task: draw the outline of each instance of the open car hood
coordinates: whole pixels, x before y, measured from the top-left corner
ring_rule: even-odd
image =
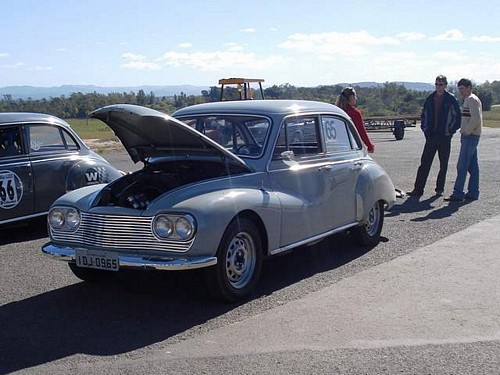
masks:
[[[198,159],[218,157],[234,164],[250,169],[243,160],[206,136],[175,118],[155,110],[140,106],[125,104],[104,106],[92,112],[89,117],[101,120],[111,128],[127,150],[134,163],[145,160],[150,157],[169,156],[187,156],[194,159]]]

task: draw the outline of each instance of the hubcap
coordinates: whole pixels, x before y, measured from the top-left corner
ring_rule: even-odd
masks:
[[[380,217],[380,206],[378,202],[371,209],[367,218],[367,221],[365,225],[366,231],[370,236],[374,236],[377,233],[379,225]]]
[[[226,255],[226,272],[228,280],[234,288],[239,289],[245,287],[249,282],[254,272],[256,261],[256,251],[254,242],[251,236],[246,233],[238,233],[231,241],[228,247]]]

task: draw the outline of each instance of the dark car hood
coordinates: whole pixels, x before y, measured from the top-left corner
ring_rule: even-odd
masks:
[[[143,161],[150,157],[173,156],[188,156],[194,159],[219,157],[237,165],[243,166],[250,170],[244,161],[195,129],[168,115],[152,109],[140,106],[125,104],[120,104],[103,107],[92,112],[89,117],[98,119],[106,123],[120,140],[128,152],[134,162]]]

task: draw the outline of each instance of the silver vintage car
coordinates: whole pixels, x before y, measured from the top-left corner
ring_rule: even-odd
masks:
[[[43,246],[43,252],[55,258],[69,262],[69,266],[76,276],[85,281],[104,281],[122,269],[186,270],[204,267],[208,286],[215,296],[228,301],[234,301],[248,296],[256,286],[263,259],[322,239],[336,232],[348,230],[361,245],[375,246],[379,241],[384,219],[384,208],[390,208],[396,201],[395,189],[388,175],[366,152],[350,119],[342,110],[330,104],[320,102],[291,100],[211,102],[184,108],[169,116],[151,109],[130,105],[112,105],[97,110],[90,115],[105,122],[117,135],[134,161],[145,163],[143,168],[106,185],[90,186],[66,194],[54,203],[48,217],[50,241]]]
[[[0,113],[0,225],[19,221],[45,215],[54,201],[59,197],[69,191],[84,186],[107,183],[123,175],[99,155],[89,149],[65,121],[51,115],[36,113]]]

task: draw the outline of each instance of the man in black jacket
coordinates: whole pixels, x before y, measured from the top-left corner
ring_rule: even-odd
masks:
[[[416,178],[413,190],[407,193],[411,196],[422,196],[432,163],[437,151],[440,163],[440,167],[436,183],[435,193],[439,196],[443,195],[444,190],[453,134],[460,128],[461,122],[461,115],[458,101],[451,93],[446,90],[447,84],[447,78],[443,75],[437,75],[435,82],[435,91],[426,98],[421,115],[421,129],[424,133],[426,140]]]

